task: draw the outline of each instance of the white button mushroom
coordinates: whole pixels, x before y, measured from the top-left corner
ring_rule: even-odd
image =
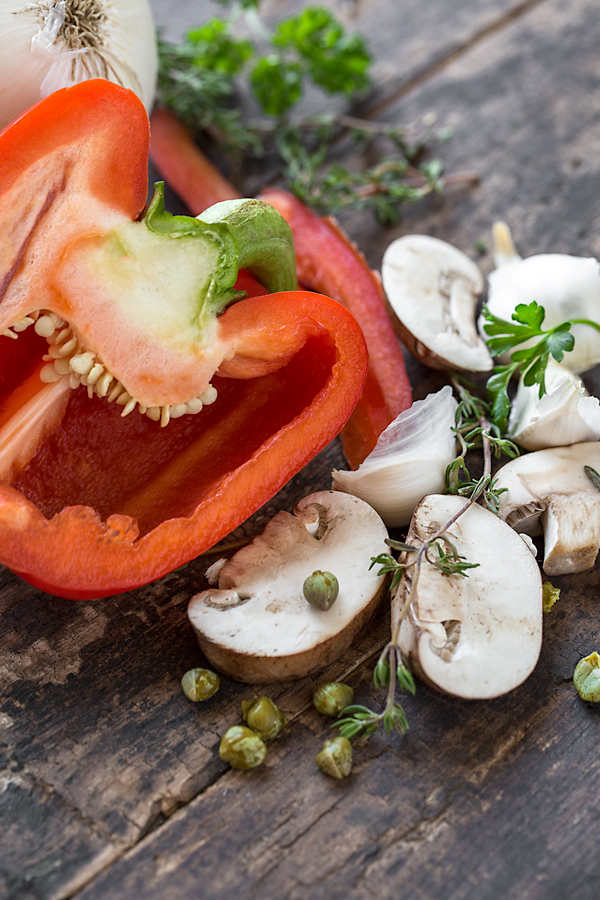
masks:
[[[586,571],[594,566],[600,545],[600,491],[585,474],[584,465],[600,471],[600,442],[586,442],[564,447],[541,450],[510,461],[497,472],[496,490],[501,490],[499,515],[515,529],[533,536],[544,533],[544,571],[551,576]]]
[[[468,570],[468,577],[459,574],[445,575],[424,557],[411,604],[400,628],[399,646],[416,674],[437,689],[459,697],[474,699],[492,698],[508,692],[523,682],[535,667],[540,653],[542,634],[542,583],[539,569],[529,549],[519,536],[494,514],[474,504],[446,531],[458,552],[477,567]],[[453,495],[433,495],[425,498],[415,512],[406,542],[418,548],[464,506],[464,499]],[[392,629],[396,625],[407,600],[411,582],[411,568],[392,599]]]
[[[426,235],[407,235],[392,242],[385,251],[382,263],[382,280],[394,318],[395,328],[410,351],[424,364],[437,369],[457,369],[478,372],[489,371],[493,364],[485,342],[479,336],[475,322],[477,301],[483,289],[484,279],[479,267],[466,255],[448,243]]]
[[[218,588],[204,591],[193,597],[189,605],[188,614],[203,652],[214,666],[231,677],[250,683],[268,683],[303,677],[335,660],[348,646],[374,610],[386,583],[371,567],[371,558],[387,551],[385,526],[376,512],[367,504],[352,495],[331,491],[313,494],[303,499],[292,514],[281,511],[268,524],[263,532],[218,570]],[[303,597],[303,583],[316,570],[333,573],[339,581],[339,594],[334,604],[326,611],[315,608]]]

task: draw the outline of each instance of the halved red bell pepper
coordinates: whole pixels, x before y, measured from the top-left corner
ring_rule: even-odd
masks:
[[[239,206],[207,212],[202,223],[164,213],[159,193],[146,211],[148,121],[142,105],[133,94],[105,81],[90,81],[52,95],[0,134],[0,561],[42,589],[73,599],[99,597],[133,588],[168,573],[216,543],[264,503],[341,430],[361,394],[367,366],[364,339],[355,319],[332,299],[303,291],[278,291],[279,274],[258,258],[264,250],[263,232],[252,238],[256,207]],[[275,293],[241,299],[231,259],[245,265],[247,253],[255,272],[265,275]],[[215,252],[216,268],[210,269],[203,254],[196,270],[196,241]],[[272,236],[272,245],[287,247],[277,219]],[[241,288],[255,294],[257,284],[247,278]]]
[[[261,197],[275,207],[291,226],[295,243],[298,278],[302,284],[336,299],[350,311],[361,325],[369,352],[369,371],[363,394],[341,436],[345,455],[350,465],[355,469],[372,450],[380,434],[397,415],[410,406],[412,398],[401,346],[391,324],[379,275],[369,267],[364,257],[333,218],[320,218],[292,195],[282,190],[269,189]],[[239,195],[235,189],[202,154],[187,131],[166,109],[157,108],[151,118],[151,157],[160,172],[192,211],[199,212],[209,204]]]

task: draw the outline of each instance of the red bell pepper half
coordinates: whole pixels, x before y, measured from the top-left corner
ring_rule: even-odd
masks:
[[[364,333],[369,353],[369,372],[361,398],[341,435],[345,455],[351,467],[356,468],[372,450],[381,432],[403,411],[411,405],[412,397],[401,346],[391,324],[379,275],[370,269],[364,257],[333,218],[320,218],[292,195],[282,190],[269,189],[261,197],[275,207],[288,222],[294,235],[298,278],[302,284],[336,299],[348,309],[358,321]],[[151,157],[158,170],[192,211],[199,212],[212,203],[239,196],[235,189],[202,154],[187,131],[168,110],[157,108],[151,118]]]
[[[52,94],[0,135],[0,561],[43,590],[74,599],[99,597],[134,588],[164,575],[208,549],[261,506],[341,430],[361,394],[367,367],[364,339],[355,319],[334,300],[295,288],[288,225],[270,208],[253,200],[214,207],[198,220],[165,214],[159,190],[146,210],[149,128],[144,108],[132,93],[100,79]],[[238,290],[261,291],[249,277],[235,287],[238,266],[247,268],[273,293],[246,297]]]

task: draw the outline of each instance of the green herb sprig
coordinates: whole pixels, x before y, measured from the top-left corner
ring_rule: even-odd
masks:
[[[487,345],[493,356],[501,356],[511,351],[511,363],[496,366],[486,384],[491,400],[491,420],[501,433],[506,431],[511,405],[508,390],[510,379],[520,371],[526,386],[538,385],[540,399],[546,392],[545,374],[550,357],[561,363],[565,353],[573,349],[575,339],[570,329],[576,324],[585,324],[600,331],[600,324],[586,318],[573,318],[546,330],[542,328],[545,316],[545,309],[534,301],[528,304],[518,304],[509,322],[491,313],[487,305],[483,307],[484,322],[483,329],[488,336]],[[531,340],[536,341],[531,346],[513,349]]]
[[[293,120],[291,114],[310,85],[329,95],[350,98],[369,87],[371,58],[363,36],[349,33],[331,12],[319,6],[309,6],[296,15],[282,20],[270,31],[259,16],[260,0],[217,1],[231,7],[226,18],[212,18],[204,25],[189,30],[180,46],[168,43],[159,36],[158,98],[197,136],[207,134],[234,158],[257,159],[267,154],[277,155],[288,187],[306,203],[319,211],[337,214],[347,209],[371,211],[382,223],[397,222],[402,204],[413,203],[430,193],[442,191],[447,183],[476,180],[471,174],[443,177],[440,159],[420,160],[426,145],[436,138],[447,139],[448,131],[433,132],[430,123],[411,129],[365,120],[341,113]],[[362,149],[378,140],[379,162],[358,173],[326,160],[336,141],[349,137]],[[263,117],[252,121],[239,112],[238,96],[250,91]],[[242,19],[251,37],[237,37],[236,26]]]
[[[414,692],[414,680],[398,644],[401,624],[415,596],[423,560],[434,566],[445,576],[468,577],[470,569],[477,568],[479,564],[465,559],[449,536],[448,529],[476,502],[481,502],[494,512],[498,512],[501,490],[496,489],[491,472],[492,456],[506,455],[513,458],[520,453],[516,445],[502,437],[499,428],[489,420],[490,405],[476,395],[464,381],[454,374],[452,380],[458,399],[454,430],[462,450],[446,472],[447,489],[451,492],[465,497],[465,504],[434,534],[418,547],[408,543],[387,539],[388,546],[400,554],[398,560],[390,553],[383,553],[372,559],[371,566],[380,565],[379,575],[392,575],[390,589],[392,593],[397,590],[403,578],[408,586],[407,597],[394,628],[391,641],[385,646],[376,665],[373,676],[375,687],[388,687],[384,709],[380,712],[358,705],[346,708],[333,727],[338,726],[342,735],[348,738],[373,734],[381,725],[388,734],[394,731],[404,734],[408,729],[408,719],[396,696],[396,690]],[[480,478],[471,478],[466,461],[467,452],[477,446],[483,449],[483,472]]]

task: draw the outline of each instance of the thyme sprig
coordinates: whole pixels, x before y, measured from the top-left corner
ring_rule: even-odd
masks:
[[[503,436],[498,425],[492,421],[492,412],[491,405],[477,395],[472,386],[457,375],[453,373],[452,384],[458,399],[454,430],[461,449],[459,454],[446,470],[446,491],[479,500],[492,512],[497,513],[499,508],[499,495],[503,492],[495,487],[496,482],[491,473],[491,459],[501,457],[516,458],[520,452],[518,446]],[[472,478],[466,460],[467,454],[475,448],[483,448],[485,472],[478,478]]]
[[[497,514],[501,491],[495,488],[496,481],[492,476],[492,458],[504,455],[514,458],[520,453],[518,447],[502,436],[498,426],[489,419],[490,405],[475,394],[468,384],[456,376],[452,376],[452,382],[458,398],[458,404],[454,429],[461,448],[460,454],[448,468],[446,474],[448,492],[466,497],[465,504],[439,529],[418,547],[409,543],[387,539],[388,546],[400,554],[398,560],[390,554],[384,553],[372,559],[371,566],[380,565],[379,575],[392,574],[390,591],[397,591],[403,578],[409,586],[406,599],[395,624],[391,640],[383,649],[375,667],[373,678],[375,687],[387,687],[386,702],[383,710],[378,712],[363,706],[347,707],[333,726],[340,728],[340,733],[347,738],[372,735],[381,725],[388,734],[394,731],[404,734],[409,728],[406,713],[396,697],[397,690],[414,693],[414,681],[398,643],[402,622],[415,597],[423,560],[434,566],[445,576],[468,577],[469,569],[476,568],[480,564],[465,559],[449,536],[449,529],[474,503],[480,502]],[[471,478],[466,461],[468,451],[480,447],[483,451],[483,472],[480,478]]]
[[[445,140],[449,130],[434,132],[427,119],[420,126],[409,128],[365,120],[344,113],[292,118],[308,84],[326,94],[352,98],[369,87],[371,58],[363,36],[349,33],[331,12],[319,6],[309,6],[296,15],[281,20],[270,30],[259,16],[260,0],[217,0],[224,6],[231,6],[226,17],[212,18],[202,26],[190,29],[179,46],[167,42],[159,35],[158,98],[198,137],[207,135],[237,163],[269,155],[277,158],[288,187],[306,203],[322,212],[339,213],[347,209],[371,211],[381,222],[397,222],[402,204],[415,202],[430,193],[441,192],[448,183],[478,180],[471,173],[442,177],[442,162],[437,159],[421,160],[425,148],[433,139]],[[381,159],[358,174],[336,162],[326,163],[333,146],[341,139],[352,139],[363,151],[368,145]],[[262,116],[257,120],[242,114],[237,98],[250,93]],[[240,24],[244,25],[249,37],[238,37]]]
[[[398,644],[401,624],[415,596],[423,559],[425,559],[447,576],[455,574],[468,578],[468,569],[477,567],[478,563],[469,563],[458,551],[446,532],[475,501],[470,497],[457,513],[419,547],[388,540],[387,544],[395,549],[402,548],[402,552],[416,555],[410,562],[399,562],[390,555],[384,554],[372,559],[372,565],[383,564],[379,574],[394,572],[393,582],[398,586],[402,578],[410,579],[410,586],[407,597],[394,628],[391,641],[383,648],[374,671],[373,681],[376,687],[387,686],[386,702],[383,710],[378,712],[362,706],[346,708],[332,727],[339,727],[341,735],[348,738],[371,735],[382,726],[387,734],[396,731],[403,735],[409,728],[407,717],[402,706],[396,698],[397,689],[414,693],[414,680]],[[437,548],[437,556],[430,556],[430,550]]]

